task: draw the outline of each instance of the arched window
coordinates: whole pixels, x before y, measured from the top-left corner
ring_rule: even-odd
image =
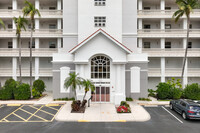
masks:
[[[110,59],[104,56],[96,56],[92,58],[91,61],[91,78],[94,79],[109,79],[110,77]]]

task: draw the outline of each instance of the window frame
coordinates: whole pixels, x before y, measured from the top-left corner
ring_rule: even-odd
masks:
[[[106,21],[107,23],[106,19],[106,16],[94,16],[94,27],[106,27]]]

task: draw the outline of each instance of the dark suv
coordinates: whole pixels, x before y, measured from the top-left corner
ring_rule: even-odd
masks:
[[[183,119],[200,119],[200,101],[187,100],[181,99],[179,100],[174,100],[170,101],[170,108],[171,110],[175,110],[177,112],[182,115]]]

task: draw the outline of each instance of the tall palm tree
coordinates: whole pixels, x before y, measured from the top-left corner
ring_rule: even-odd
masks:
[[[188,45],[189,41],[190,23],[190,16],[193,11],[193,9],[195,9],[199,7],[199,0],[176,0],[176,4],[177,4],[179,9],[173,14],[173,18],[175,18],[175,22],[177,23],[182,16],[185,15],[187,19],[187,37],[186,41],[187,45],[186,43],[185,55],[183,61],[182,73],[181,78],[183,79],[185,68],[186,61],[187,59]]]
[[[83,99],[84,100],[88,91],[91,90],[93,93],[95,89],[95,87],[92,81],[88,80],[83,80],[82,85],[85,89],[85,93]]]
[[[34,27],[35,23],[34,24],[35,19],[35,15],[38,15],[39,17],[41,16],[39,10],[35,8],[35,6],[33,4],[26,0],[25,3],[26,6],[23,8],[23,12],[24,16],[30,16],[31,24],[31,31],[30,46],[30,83],[31,95],[32,97],[32,48],[33,38],[33,34],[35,27],[34,29],[35,25]]]
[[[73,73],[69,73],[69,77],[65,79],[64,87],[67,89],[70,88],[74,91],[74,96],[76,101],[77,100],[76,91],[77,87],[79,87],[79,89],[80,89],[82,85],[82,80],[84,80],[80,77],[78,77],[78,73],[77,75],[74,71]]]
[[[0,21],[0,25],[2,25],[5,30],[5,25],[3,21],[2,20],[1,18]]]
[[[25,24],[28,24],[28,21],[23,17],[19,16],[19,18],[14,17],[14,19],[13,17],[16,27],[16,32],[17,38],[17,42],[19,46],[19,67],[20,79],[20,83],[22,83],[21,70],[21,31],[23,28],[26,32],[26,29]]]

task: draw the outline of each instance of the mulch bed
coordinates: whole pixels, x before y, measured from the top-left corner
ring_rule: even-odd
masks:
[[[79,111],[75,111],[71,110],[71,113],[85,113],[85,111],[86,107],[81,107]]]

